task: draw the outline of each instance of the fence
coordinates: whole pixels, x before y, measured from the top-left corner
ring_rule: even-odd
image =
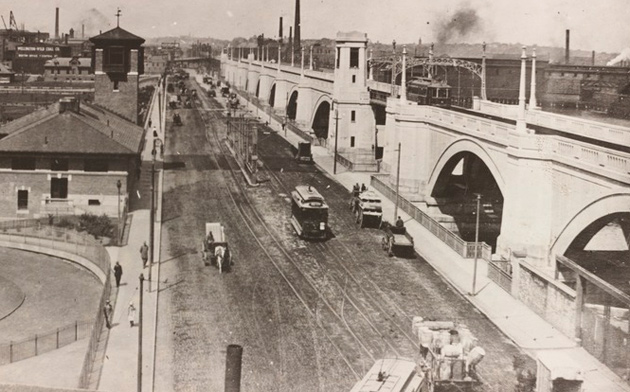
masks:
[[[500,287],[509,293],[511,293],[512,285],[512,278],[511,263],[506,260],[501,260],[497,261],[492,261],[488,263],[488,273],[487,271],[488,278],[494,282]]]
[[[110,298],[111,288],[111,267],[109,255],[101,243],[88,234],[51,226],[42,226],[39,220],[25,220],[23,221],[6,221],[0,223],[0,241],[7,242],[21,248],[28,246],[34,246],[55,251],[61,251],[79,256],[92,264],[84,266],[96,274],[104,284],[104,288],[99,303],[93,323],[85,322],[76,322],[44,335],[36,335],[32,338],[19,342],[15,342],[8,345],[8,355],[9,361],[25,359],[68,344],[72,342],[90,335],[89,347],[85,356],[80,379],[79,388],[87,388],[89,384],[89,379],[98,347],[99,339],[104,324],[104,315],[102,311],[106,300]]]
[[[404,211],[457,253],[464,258],[473,258],[475,251],[475,243],[466,242],[454,233],[447,229],[434,219],[407,200],[399,196],[399,208]],[[391,200],[396,201],[396,192],[380,178],[388,177],[388,175],[371,175],[371,186]],[[483,242],[478,244],[478,248],[477,256],[489,262],[491,261],[492,251],[490,246]]]

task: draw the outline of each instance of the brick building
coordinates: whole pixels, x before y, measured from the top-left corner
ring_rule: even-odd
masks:
[[[145,74],[161,75],[165,73],[168,63],[168,55],[149,55],[145,57],[144,64]]]
[[[0,188],[0,217],[7,218],[41,217],[50,214],[80,214],[87,212],[117,216],[120,202],[121,210],[126,204],[128,189],[132,189],[138,176],[144,129],[137,125],[138,78],[142,71],[141,61],[143,39],[118,27],[91,39],[95,46],[92,62],[95,72],[95,103],[81,102],[74,98],[64,98],[55,104],[20,118],[0,128],[0,181],[4,186]]]
[[[91,71],[91,58],[87,57],[67,57],[65,58],[54,58],[46,62],[44,66],[44,80],[49,81],[94,81],[94,75]]]

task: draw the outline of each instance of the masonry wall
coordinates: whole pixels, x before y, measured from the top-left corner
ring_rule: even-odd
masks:
[[[136,124],[138,119],[138,112],[137,93],[139,85],[139,79],[138,75],[128,75],[122,76],[118,83],[118,90],[114,89],[116,80],[111,78],[106,74],[98,74],[95,78],[95,103],[106,108]]]

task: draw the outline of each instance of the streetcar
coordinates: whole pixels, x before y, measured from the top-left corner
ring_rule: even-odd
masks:
[[[446,82],[434,79],[426,78],[417,78],[408,83],[406,87],[408,100],[415,102],[419,105],[427,105],[449,107],[451,104],[451,87]]]
[[[313,187],[309,185],[299,185],[291,192],[292,206],[292,215],[290,221],[299,236],[306,239],[326,239],[328,235],[328,207],[322,195]]]

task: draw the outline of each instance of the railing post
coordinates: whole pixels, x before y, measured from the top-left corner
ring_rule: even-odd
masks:
[[[78,323],[75,319],[75,341],[79,340],[78,339]]]
[[[56,347],[58,350],[59,346],[59,328],[57,328],[56,335]]]
[[[10,341],[10,346],[9,344],[10,352],[10,363],[13,363],[13,341]]]

